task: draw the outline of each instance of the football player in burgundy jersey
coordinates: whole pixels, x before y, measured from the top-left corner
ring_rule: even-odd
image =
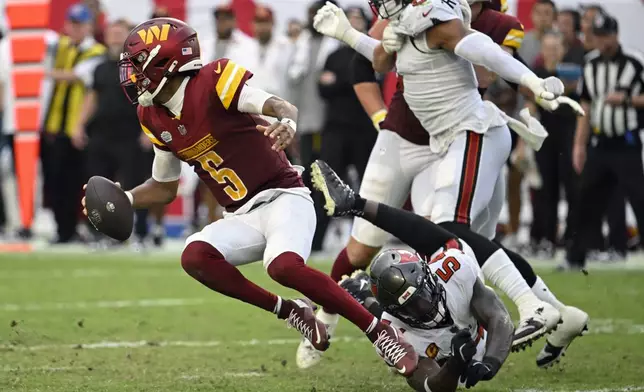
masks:
[[[126,193],[135,208],[147,208],[156,204],[168,203],[176,197],[182,161],[187,162],[207,185],[218,201],[227,211],[224,218],[207,226],[187,239],[181,258],[182,267],[192,277],[210,289],[274,313],[298,331],[320,351],[330,346],[325,324],[315,318],[309,300],[286,300],[257,286],[241,275],[236,266],[262,259],[269,276],[280,284],[300,292],[313,301],[343,315],[365,332],[382,358],[405,376],[414,371],[418,358],[412,347],[394,329],[375,318],[325,274],[306,266],[316,222],[310,192],[303,184],[298,170],[289,163],[283,151],[293,138],[296,129],[297,109],[286,101],[246,85],[251,73],[231,60],[221,59],[202,66],[199,42],[195,30],[183,22],[172,18],[155,18],[134,27],[126,41],[120,63],[122,85],[131,99],[139,104],[138,115],[144,132],[154,144],[155,155],[152,178]],[[274,117],[279,120],[269,125],[259,115]]]
[[[387,112],[378,87],[375,81],[370,61],[365,57],[355,62],[362,72],[354,70],[354,75],[358,75],[355,86],[356,92],[366,111],[379,126],[380,133],[370,159],[360,191],[369,198],[400,208],[411,190],[412,205],[422,204],[431,194],[426,185],[433,183],[417,174],[424,168],[423,159],[428,153],[428,135],[405,101],[400,80]],[[541,279],[537,277],[527,261],[517,253],[504,249],[534,293],[557,308],[562,314],[564,323],[549,340],[537,359],[538,366],[549,366],[559,359],[565,349],[587,323],[588,316],[581,310],[561,304],[547,288]],[[472,27],[488,36],[511,55],[520,48],[524,35],[523,27],[517,18],[503,13],[507,7],[504,0],[466,0],[471,5]],[[358,269],[366,268],[389,236],[386,232],[360,218],[356,218],[349,242],[336,258],[330,275],[336,281]],[[299,367],[309,367],[320,361],[321,353],[313,349],[309,342],[303,341],[299,346],[296,358]],[[477,66],[476,70],[481,95],[497,76],[483,67]],[[326,323],[330,334],[334,333],[339,317],[322,308],[316,316]],[[382,19],[369,31],[372,37],[382,40],[382,32],[388,22]],[[496,228],[491,225],[486,230],[493,238]],[[550,111],[557,107],[544,107]],[[541,105],[549,105],[546,100]]]

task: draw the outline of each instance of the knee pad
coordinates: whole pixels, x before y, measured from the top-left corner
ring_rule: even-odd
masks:
[[[291,279],[295,275],[297,274],[296,270],[305,266],[304,260],[300,256],[293,252],[285,252],[274,258],[267,267],[267,271],[270,277],[277,282],[283,284]]]
[[[211,245],[202,241],[195,241],[188,244],[184,249],[181,255],[181,263],[182,267],[187,274],[200,281],[201,272],[206,263],[212,263],[218,260],[225,262],[225,260],[219,251]]]

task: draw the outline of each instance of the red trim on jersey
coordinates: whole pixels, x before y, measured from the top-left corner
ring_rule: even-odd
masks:
[[[474,193],[477,180],[482,148],[482,135],[474,132],[467,132],[467,136],[459,193],[459,197],[457,202],[455,219],[457,223],[464,223],[469,225],[471,223],[470,216]]]
[[[533,26],[531,14],[533,5],[536,3],[536,0],[519,0],[517,3],[517,17],[521,22],[524,26],[525,31],[531,30]]]

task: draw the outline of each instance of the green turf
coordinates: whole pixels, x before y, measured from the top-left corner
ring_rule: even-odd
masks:
[[[0,391],[227,391],[406,391],[407,387],[401,377],[391,375],[356,328],[343,320],[336,336],[355,338],[349,342],[335,341],[320,366],[308,371],[299,371],[294,362],[297,334],[272,315],[212,293],[185,275],[177,262],[155,256],[98,256],[94,254],[75,256],[36,254],[38,255],[0,256],[0,347]],[[479,391],[531,390],[539,391],[608,390],[630,387],[644,391],[644,272],[604,271],[589,275],[542,273],[543,277],[563,301],[585,308],[594,320],[590,334],[574,344],[562,364],[548,371],[538,370],[533,362],[542,342],[524,353],[512,354],[494,381],[476,387]],[[270,281],[258,263],[241,269],[245,275],[261,285],[284,295],[293,295]],[[105,342],[147,342],[142,347],[86,349],[72,345]],[[157,303],[136,300],[186,300],[188,305],[144,307],[139,305]],[[210,347],[184,347],[192,342],[195,346],[209,341]],[[317,268],[327,271],[329,264],[312,264]],[[115,301],[130,301],[119,303],[130,307],[114,308]]]

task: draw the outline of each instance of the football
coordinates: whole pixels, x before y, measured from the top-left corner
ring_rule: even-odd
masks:
[[[94,176],[89,179],[85,192],[87,216],[92,225],[100,232],[112,238],[120,241],[124,241],[128,239],[132,232],[134,218],[132,206],[127,196],[120,186],[108,179],[100,176]]]

